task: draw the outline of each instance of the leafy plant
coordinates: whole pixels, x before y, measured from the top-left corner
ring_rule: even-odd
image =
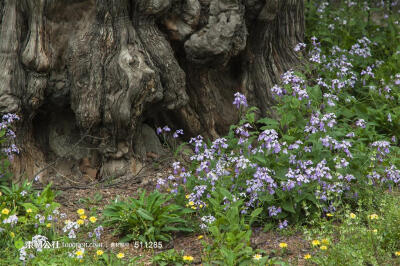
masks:
[[[174,265],[179,266],[184,265],[184,261],[183,259],[184,253],[182,250],[180,253],[174,249],[169,249],[169,250],[161,252],[157,254],[152,257],[152,263],[156,265],[163,266],[170,265]]]
[[[133,198],[127,201],[121,201],[117,199],[111,204],[106,207],[103,213],[105,220],[105,225],[115,228],[114,233],[125,236],[120,241],[127,242],[134,240],[145,241],[169,241],[172,237],[171,232],[188,232],[192,231],[183,217],[193,211],[183,208],[175,204],[168,204],[173,196],[163,194],[157,191],[155,191],[147,195],[145,189],[137,200]]]
[[[250,244],[250,238],[252,233],[251,228],[251,223],[255,220],[262,210],[263,209],[257,209],[252,212],[249,217],[249,223],[246,223],[244,217],[240,215],[240,210],[243,204],[243,200],[234,200],[232,195],[226,190],[222,188],[218,188],[213,192],[213,196],[210,200],[211,207],[214,211],[215,215],[215,219],[207,229],[212,240],[212,244],[209,244],[203,241],[205,257],[204,256],[204,261],[212,265],[247,265],[252,261],[254,252]],[[228,204],[225,202],[227,201],[231,202]]]

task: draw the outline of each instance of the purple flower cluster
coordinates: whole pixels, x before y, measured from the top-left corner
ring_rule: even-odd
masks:
[[[377,149],[377,153],[376,157],[380,163],[381,163],[386,156],[386,155],[390,153],[390,151],[389,149],[391,145],[390,146],[390,142],[386,141],[376,141],[371,144],[371,146],[376,148]]]
[[[273,129],[268,129],[266,130],[265,130],[259,135],[258,140],[261,144],[262,149],[263,148],[265,148],[269,151],[273,150],[273,153],[279,153],[281,149],[281,146],[278,140],[278,133]]]
[[[244,97],[246,96],[238,92],[234,94],[234,99],[233,104],[239,109],[241,106],[246,107],[248,106],[246,97]]]
[[[281,207],[270,206],[271,207],[268,207],[269,215],[270,217],[277,216],[280,212],[281,214],[282,210]]]
[[[296,97],[300,100],[309,98],[309,96],[305,88],[306,88],[304,79],[295,74],[293,70],[289,70],[282,75],[282,83],[285,85],[290,85],[290,86],[292,90],[292,96]],[[274,93],[279,96],[286,94],[286,90],[281,88],[276,85],[270,90]]]
[[[294,51],[297,52],[298,52],[303,49],[306,48],[306,44],[304,43],[299,43],[295,46]]]
[[[327,132],[325,126],[331,128],[337,123],[336,120],[336,116],[334,113],[330,113],[323,115],[320,119],[320,114],[318,113],[313,113],[307,126],[305,127],[304,132],[308,133],[313,134],[319,131],[323,132]]]
[[[11,124],[18,120],[20,120],[19,116],[12,114],[9,113],[2,116],[2,121],[0,121],[0,131],[2,130],[6,130],[6,137],[8,138],[8,142],[12,142],[10,141],[15,138],[16,138],[16,135],[14,131],[10,128]],[[2,150],[8,157],[10,161],[12,161],[14,157],[13,158],[14,154],[19,154],[19,150],[18,148],[15,144],[11,144],[9,143],[9,147],[3,148]]]
[[[173,138],[178,138],[180,134],[181,135],[184,135],[183,130],[184,129],[178,129],[180,130],[176,130],[173,135]]]
[[[275,192],[275,188],[277,188],[277,185],[275,181],[272,177],[274,173],[274,172],[267,168],[263,167],[259,167],[258,169],[257,167],[256,173],[252,176],[255,178],[246,181],[247,188],[246,191],[250,196],[250,201],[246,204],[249,206],[254,206],[254,204],[258,198],[258,193],[263,191],[268,190],[270,194],[274,194]]]
[[[157,128],[156,133],[159,135],[164,132],[170,132],[171,130],[167,125],[162,128],[160,127]],[[183,135],[183,132],[182,133]]]

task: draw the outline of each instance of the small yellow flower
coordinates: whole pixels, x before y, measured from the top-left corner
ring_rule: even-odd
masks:
[[[4,208],[1,213],[5,215],[8,215],[10,211],[9,209],[5,208]]]
[[[322,238],[321,243],[325,245],[329,245],[330,243],[331,242],[327,239],[323,239]]]
[[[77,211],[78,215],[84,215],[85,214],[85,210],[83,209],[78,209]]]
[[[198,240],[203,239],[204,236],[203,235],[199,235],[197,238]]]
[[[197,207],[193,206],[190,208],[195,210],[196,208]]]
[[[372,220],[377,219],[380,217],[376,214],[372,214],[370,216],[369,214],[369,218]]]
[[[330,213],[327,213],[326,216],[328,217],[332,217],[334,215]]]
[[[11,239],[12,238],[16,237],[15,236],[15,233],[14,232],[10,232]]]
[[[311,258],[312,256],[310,254],[306,254],[304,257],[305,260],[307,260]]]
[[[124,253],[121,253],[121,252],[117,254],[117,258],[121,259],[124,258],[125,254],[124,256]]]
[[[194,204],[193,200],[192,202],[191,200],[188,204],[191,206],[195,205]]]
[[[320,245],[320,241],[318,240],[313,240],[312,242],[312,246],[316,246]]]
[[[262,255],[260,254],[255,254],[253,257],[254,260],[260,260],[262,257]]]
[[[78,250],[74,253],[78,256],[82,256],[84,252],[81,248],[80,250]]]
[[[2,196],[2,192],[0,192],[0,196]]]
[[[80,219],[84,220],[88,217],[86,215],[82,215],[81,214]]]
[[[189,199],[189,194],[188,194],[184,197],[187,199]]]
[[[322,250],[327,250],[327,246],[325,245],[323,245],[319,248]]]
[[[373,229],[372,232],[375,234],[377,234],[378,229],[377,231],[377,229]]]
[[[51,223],[47,223],[46,226],[48,228],[52,227],[51,226]]]
[[[96,253],[99,257],[100,256],[104,253],[102,250],[97,250]]]
[[[400,256],[400,251],[396,251],[395,254],[396,256]]]
[[[25,211],[28,213],[32,213],[32,209],[30,208],[29,208]]]
[[[199,207],[202,208],[203,208],[203,204],[200,204]]]
[[[357,216],[353,213],[350,213],[350,217],[351,219],[355,219],[356,217]]]
[[[80,219],[78,219],[77,222],[77,224],[81,225],[84,224],[84,220]]]
[[[288,244],[283,242],[279,244],[279,247],[282,248],[287,248],[288,245],[286,245]]]
[[[191,256],[183,256],[183,260],[186,261],[193,261],[194,258]]]
[[[91,223],[95,223],[97,220],[97,218],[93,216],[92,215],[89,219],[89,220]]]

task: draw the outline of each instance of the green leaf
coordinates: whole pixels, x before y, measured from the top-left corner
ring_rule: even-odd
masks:
[[[25,209],[26,210],[31,209],[33,213],[37,213],[39,209],[34,205],[31,203],[23,203],[22,205]]]
[[[146,220],[153,221],[154,219],[151,214],[152,213],[150,213],[146,210],[142,208],[139,208],[137,211],[137,212],[140,216],[142,218]]]
[[[268,126],[273,126],[271,127],[275,128],[279,126],[279,122],[273,119],[265,117],[265,118],[260,119],[256,122],[259,123],[264,124]]]
[[[281,207],[285,210],[292,213],[296,213],[293,207],[293,204],[291,200],[290,199],[286,199],[288,200],[283,201]]]
[[[263,208],[258,208],[256,209],[251,213],[250,218],[251,216],[249,223],[251,226],[254,221],[259,215],[263,210]]]
[[[20,237],[18,240],[14,240],[14,244],[15,248],[20,249],[24,246],[24,243],[22,239]]]

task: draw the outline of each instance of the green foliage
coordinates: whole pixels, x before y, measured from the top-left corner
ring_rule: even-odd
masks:
[[[193,211],[183,208],[177,205],[168,203],[172,197],[155,191],[147,195],[144,190],[138,199],[131,198],[129,201],[120,201],[117,199],[111,204],[106,207],[103,213],[105,220],[105,225],[115,228],[114,233],[125,236],[120,241],[127,242],[134,240],[145,241],[168,241],[172,238],[171,233],[176,232],[188,232],[192,231],[183,217]]]
[[[374,205],[358,209],[356,213],[345,212],[339,217],[341,222],[337,223],[330,221],[325,221],[320,224],[320,229],[315,228],[313,234],[325,236],[337,236],[337,240],[324,252],[315,250],[315,257],[311,260],[319,265],[397,265],[400,261],[398,257],[400,253],[395,253],[400,250],[400,244],[399,240],[400,234],[400,211],[398,207],[400,201],[397,195],[384,193],[377,195],[378,209]]]
[[[202,243],[204,247],[204,255],[203,259],[204,265],[264,265],[269,262],[268,266],[282,264],[277,260],[268,259],[268,256],[262,256],[264,252],[260,250],[254,250],[250,245],[250,238],[252,233],[251,226],[260,214],[263,208],[256,209],[249,215],[245,217],[240,214],[240,210],[243,209],[243,200],[234,200],[233,196],[225,188],[217,188],[212,194],[210,201],[211,207],[215,215],[215,220],[212,224],[208,226],[207,230],[212,243],[210,244],[204,241]],[[225,199],[232,202],[228,207],[224,203]],[[255,261],[254,257],[256,254],[263,257]]]
[[[169,249],[169,250],[161,252],[157,254],[152,257],[152,263],[155,265],[164,266],[169,265],[173,265],[180,266],[185,264],[184,260],[183,259],[184,253],[182,250],[180,253],[174,249]]]

